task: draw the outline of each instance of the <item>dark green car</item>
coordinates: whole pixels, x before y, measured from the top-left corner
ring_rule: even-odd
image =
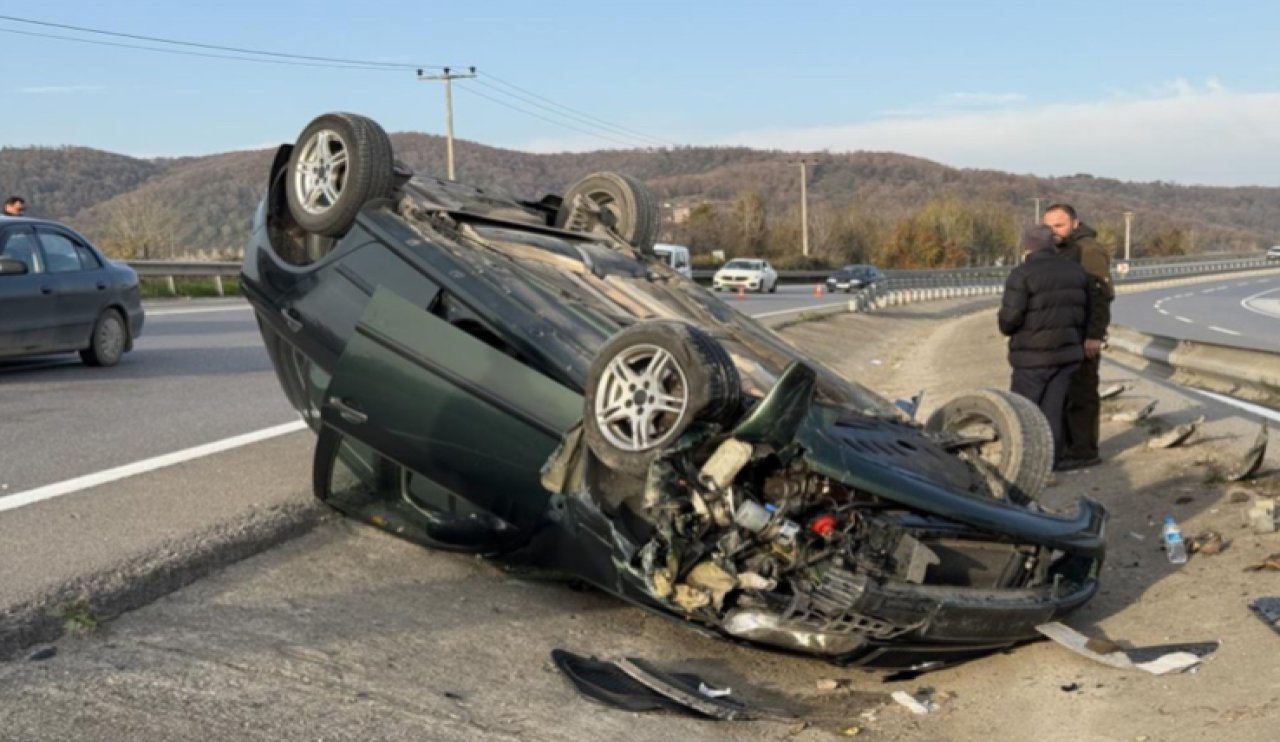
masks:
[[[243,278],[284,391],[318,434],[314,472],[315,495],[336,509],[429,547],[480,553],[571,575],[641,605],[689,620],[731,637],[876,667],[932,667],[1037,637],[1034,626],[1065,614],[1093,597],[1104,550],[1104,510],[1086,498],[1071,515],[1048,514],[1033,502],[1049,475],[1051,448],[1047,424],[1032,404],[1002,392],[984,391],[951,400],[920,425],[882,397],[825,369],[653,256],[658,221],[653,193],[631,177],[610,173],[588,175],[561,195],[533,201],[413,173],[394,160],[390,140],[376,123],[352,114],[326,114],[278,151],[245,259]]]

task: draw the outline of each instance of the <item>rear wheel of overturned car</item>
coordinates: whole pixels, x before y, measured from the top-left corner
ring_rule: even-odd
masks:
[[[657,198],[651,189],[642,182],[630,176],[614,172],[599,172],[584,177],[572,185],[564,195],[562,204],[556,216],[556,226],[573,231],[590,231],[599,224],[603,224],[641,253],[651,255],[658,236],[659,220]]]
[[[1048,422],[1039,409],[1025,397],[1004,390],[987,389],[958,395],[933,412],[925,422],[925,429],[936,432],[944,431],[969,441],[959,449],[985,474],[995,476],[989,488],[994,496],[1023,504],[1033,501],[1043,492],[1051,476],[1053,461],[1053,441]]]
[[[597,458],[611,469],[642,477],[652,462],[694,424],[728,423],[741,404],[741,384],[737,369],[722,346],[701,329],[678,321],[653,321],[634,325],[615,334],[601,349],[590,367],[585,393],[584,432],[586,442]]]
[[[106,309],[99,316],[94,325],[90,339],[89,347],[79,352],[81,359],[87,366],[108,367],[116,365],[120,360],[128,343],[128,331],[123,319],[116,309]]]
[[[359,211],[368,200],[389,196],[394,189],[394,158],[389,137],[377,123],[365,117],[347,113],[328,113],[314,119],[301,133],[291,155],[287,168],[286,196],[291,216],[298,225],[309,232],[331,237],[341,236],[349,229]]]

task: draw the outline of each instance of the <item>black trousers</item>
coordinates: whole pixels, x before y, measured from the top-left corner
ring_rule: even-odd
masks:
[[[1066,457],[1076,459],[1091,459],[1099,456],[1100,418],[1100,400],[1099,395],[1100,357],[1082,361],[1071,377],[1066,399]]]
[[[1011,380],[1011,391],[1028,399],[1037,405],[1048,420],[1053,438],[1055,464],[1067,454],[1067,400],[1070,383],[1080,364],[1072,363],[1060,366],[1029,368],[1013,368]]]

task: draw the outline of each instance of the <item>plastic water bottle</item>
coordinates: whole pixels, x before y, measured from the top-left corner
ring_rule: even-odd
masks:
[[[1163,527],[1162,536],[1169,562],[1175,564],[1182,564],[1187,562],[1188,557],[1185,543],[1180,529],[1175,520],[1172,516],[1166,516]]]

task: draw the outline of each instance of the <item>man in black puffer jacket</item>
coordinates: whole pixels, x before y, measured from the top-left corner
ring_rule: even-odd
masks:
[[[1008,358],[1012,369],[1011,390],[1037,404],[1048,420],[1053,434],[1055,467],[1065,453],[1065,409],[1067,392],[1071,377],[1085,357],[1084,344],[1092,299],[1089,277],[1080,264],[1058,254],[1052,231],[1046,226],[1036,226],[1024,233],[1021,244],[1025,260],[1011,271],[1006,282],[998,318],[1000,332],[1010,338]]]

